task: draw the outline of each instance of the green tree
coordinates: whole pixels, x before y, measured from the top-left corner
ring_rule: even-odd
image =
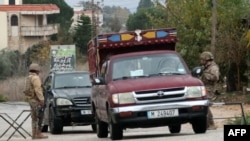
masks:
[[[238,1],[216,0],[217,8],[217,22],[216,49],[215,54],[216,61],[220,65],[222,76],[226,76],[228,79],[228,90],[233,91],[242,89],[242,85],[245,81],[244,75],[246,68],[246,54],[249,50],[247,50],[246,32],[249,30],[243,27],[241,22],[250,12],[249,3],[250,2],[246,0]],[[199,65],[199,55],[196,55],[203,51],[211,49],[211,34],[212,20],[211,22],[212,8],[211,1],[207,0],[194,1],[186,0],[167,0],[164,2],[168,4],[157,3],[157,8],[163,10],[167,17],[165,21],[160,19],[156,16],[150,16],[150,20],[154,25],[157,28],[163,25],[167,27],[176,27],[179,39],[176,48],[184,57],[188,63],[190,68]]]
[[[104,21],[102,29],[110,29],[110,31],[108,30],[110,32],[116,32],[120,30],[122,26],[123,24],[124,26],[128,18],[130,13],[128,9],[127,8],[123,8],[115,6],[109,7],[111,6],[104,6],[103,11],[103,23]]]
[[[115,16],[112,20],[110,24],[111,30],[111,31],[118,32],[119,32],[122,26],[117,16]]]
[[[138,12],[140,9],[144,9],[147,8],[145,9],[149,8],[153,8],[154,7],[154,3],[150,0],[140,0],[138,5],[137,10]]]
[[[129,18],[126,23],[126,26],[128,30],[143,29],[149,29],[154,28],[153,25],[153,24],[150,20],[150,15],[154,15],[157,10],[154,5],[154,3],[150,0],[140,0],[139,4],[137,8],[137,12],[129,16]],[[161,17],[162,17],[160,13],[160,15],[156,14]]]
[[[89,41],[91,38],[91,21],[89,17],[84,15],[81,15],[80,19],[77,22],[77,24],[74,30],[75,32],[74,37],[74,41],[76,45],[77,48],[79,48],[80,52],[85,55],[87,55],[87,45]]]

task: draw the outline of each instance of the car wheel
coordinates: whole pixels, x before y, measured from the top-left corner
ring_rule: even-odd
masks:
[[[108,135],[108,124],[98,119],[97,114],[95,114],[96,125],[96,129],[97,135],[99,138],[106,138]]]
[[[48,132],[48,125],[44,125],[42,128],[41,132]]]
[[[201,117],[193,119],[192,126],[194,132],[197,133],[205,133],[207,128],[207,120],[206,122],[207,118],[205,117]]]
[[[63,130],[62,120],[58,117],[56,117],[56,115],[54,113],[53,107],[50,107],[49,112],[49,124],[50,132],[53,134],[61,134]]]
[[[112,119],[109,115],[109,124],[110,134],[110,138],[113,140],[119,140],[123,138],[123,129],[120,124],[117,124],[113,123]]]
[[[96,132],[97,129],[96,124],[91,124],[91,125],[93,132]]]
[[[176,124],[178,125],[170,125],[168,126],[170,133],[180,133],[181,129],[181,124]]]

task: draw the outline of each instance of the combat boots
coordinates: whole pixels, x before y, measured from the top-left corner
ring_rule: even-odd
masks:
[[[45,139],[49,137],[47,136],[42,134],[40,130],[35,130],[35,135],[33,136],[32,134],[32,139]]]

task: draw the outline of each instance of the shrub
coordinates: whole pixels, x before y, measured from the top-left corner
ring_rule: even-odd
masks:
[[[7,97],[3,96],[5,95],[0,94],[0,102],[4,102],[8,101]]]
[[[231,119],[227,121],[227,124],[232,125],[244,125],[245,124],[244,121],[243,116],[242,118],[236,117],[234,118],[236,119]],[[250,125],[250,113],[246,113],[248,114],[245,114],[246,124],[249,125]]]

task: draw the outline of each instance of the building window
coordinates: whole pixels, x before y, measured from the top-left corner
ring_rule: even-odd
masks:
[[[15,5],[15,0],[9,0],[9,5]]]
[[[11,26],[18,26],[18,17],[16,15],[12,15],[11,18]]]

